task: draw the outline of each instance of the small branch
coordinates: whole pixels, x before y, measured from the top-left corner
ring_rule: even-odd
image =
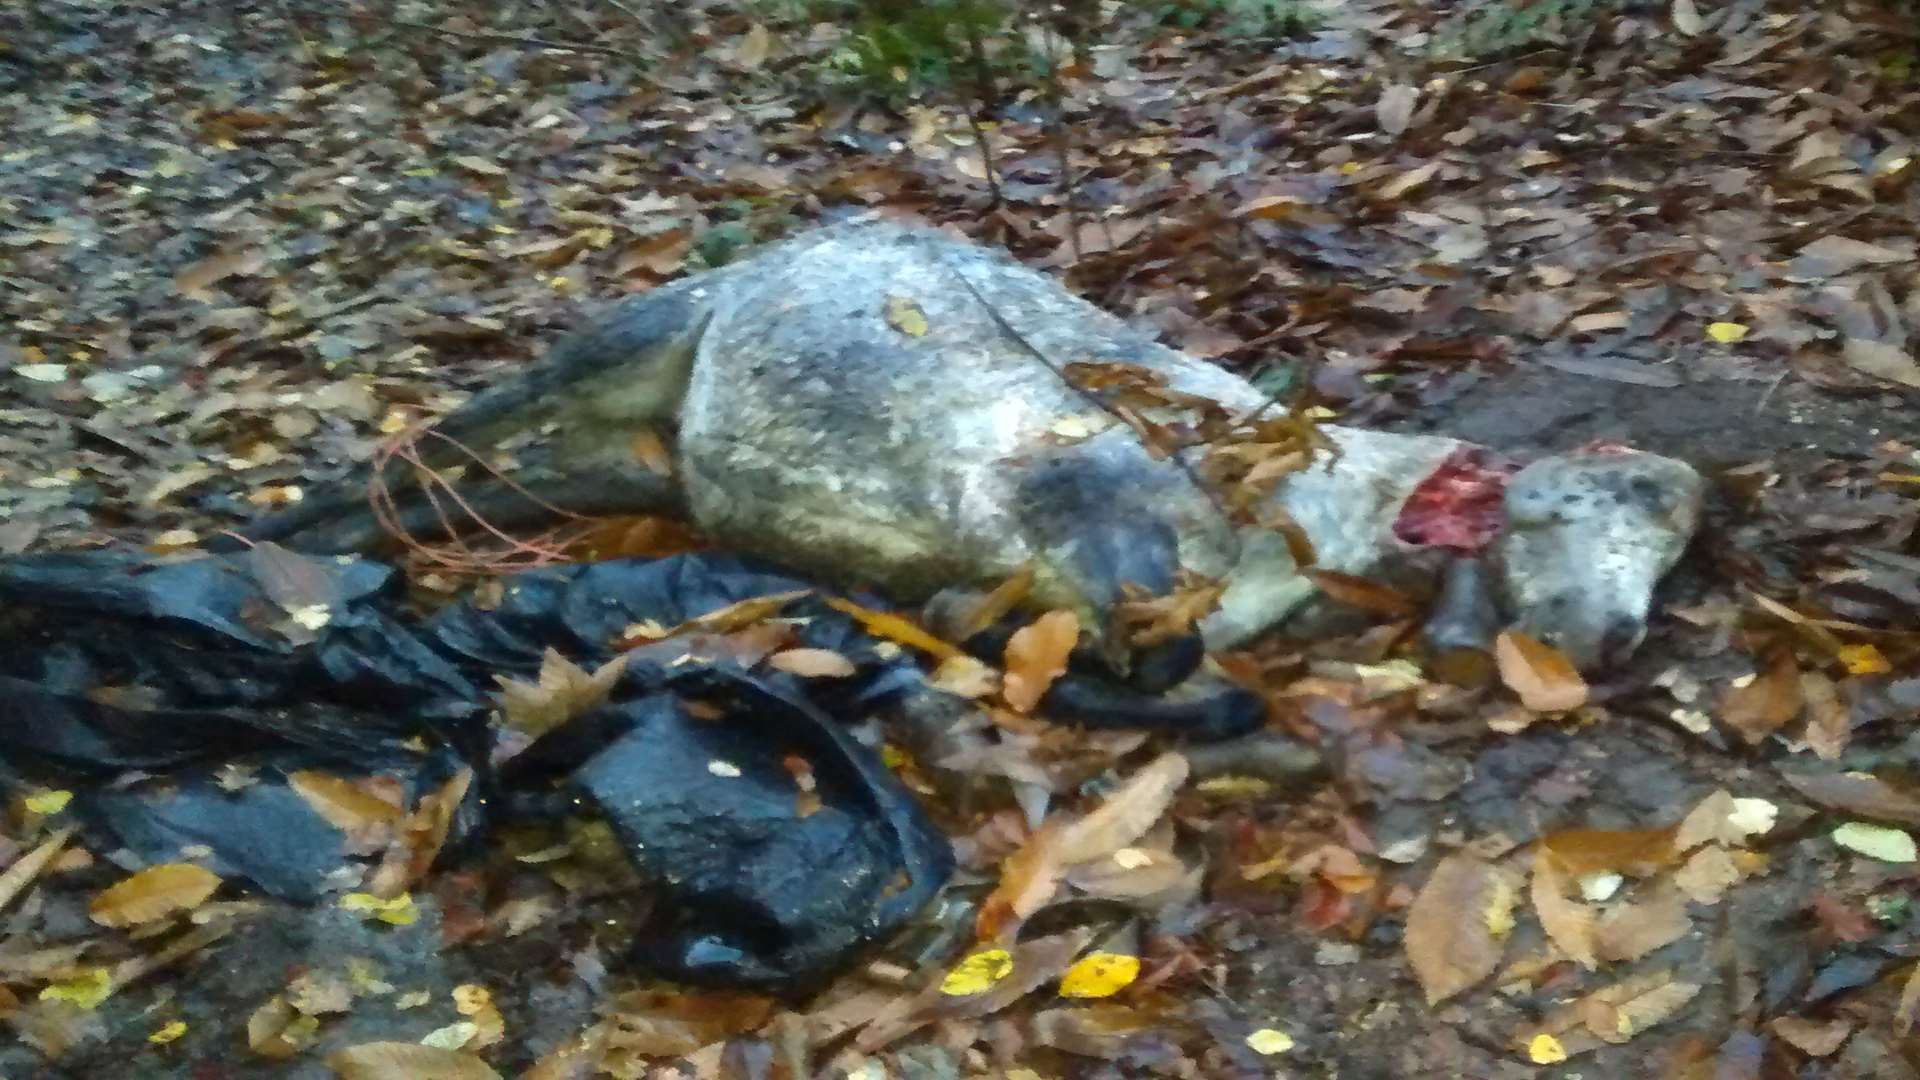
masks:
[[[368,21],[400,28],[423,31],[453,38],[585,53],[632,59],[628,51],[597,45],[557,41],[498,33],[456,30],[432,24],[398,19],[374,13],[289,3],[286,7],[287,12],[323,17]]]
[[[1004,202],[999,179],[999,173],[986,130],[978,113],[993,100],[995,88],[985,54],[978,25],[969,19],[965,24],[975,82],[975,99],[968,102],[967,116],[978,146],[991,195],[993,208],[998,209]]]
[[[1070,249],[1076,264],[1082,260],[1084,253],[1080,235],[1077,189],[1071,158],[1071,144],[1065,118],[1064,95],[1054,48],[1054,32],[1043,25],[1042,41],[1045,49],[1046,69],[1050,94],[1054,108],[1054,131],[1069,224]]]

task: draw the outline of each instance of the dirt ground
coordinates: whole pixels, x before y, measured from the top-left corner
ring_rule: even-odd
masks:
[[[1843,822],[1920,826],[1915,567],[1916,383],[1867,377],[1846,358],[1900,353],[1917,309],[1912,247],[1920,196],[1885,165],[1920,135],[1920,96],[1875,58],[1910,47],[1879,5],[1712,4],[1704,37],[1673,31],[1678,5],[1623,5],[1596,30],[1476,64],[1429,66],[1418,48],[1452,6],[1343,3],[1328,30],[1272,49],[1123,16],[1068,75],[1083,207],[1063,206],[1056,131],[1037,118],[1045,95],[1008,93],[993,114],[1004,203],[991,209],[963,108],[933,95],[866,111],[810,85],[829,34],[740,5],[688,4],[683,42],[633,26],[615,4],[476,13],[435,0],[363,21],[208,3],[47,4],[0,19],[0,551],[125,544],[183,547],[339,474],[419,409],[437,410],[534,356],[583,310],[852,206],[922,216],[1006,246],[1179,344],[1249,370],[1300,357],[1325,404],[1353,423],[1465,437],[1520,456],[1614,440],[1693,462],[1713,482],[1703,534],[1663,590],[1652,634],[1629,667],[1594,680],[1588,709],[1522,724],[1498,687],[1465,703],[1330,690],[1323,707],[1276,683],[1293,734],[1312,735],[1332,759],[1332,777],[1261,797],[1180,803],[1182,842],[1207,853],[1208,900],[1138,915],[1136,933],[1166,981],[1128,998],[1121,1033],[1045,1027],[1031,1001],[997,1020],[944,1021],[891,1047],[864,1076],[1274,1076],[1340,1078],[1888,1078],[1920,1076],[1912,975],[1920,947],[1914,863],[1862,857],[1832,839]],[[646,978],[619,957],[631,896],[564,901],[524,932],[498,933],[499,873],[467,865],[436,874],[406,927],[265,901],[222,941],[97,1005],[78,1044],[55,1061],[16,1038],[0,1048],[0,1076],[326,1077],[329,1051],[377,1040],[417,1041],[460,1021],[455,987],[485,986],[510,1033],[484,1056],[502,1076],[550,1063]],[[1559,843],[1588,875],[1623,870],[1650,897],[1681,859],[1595,855],[1583,830],[1652,837],[1718,792],[1771,804],[1779,820],[1729,851],[1739,880],[1684,909],[1684,931],[1647,951],[1576,964],[1565,925],[1523,915],[1503,938],[1501,974],[1434,1004],[1408,957],[1407,912],[1447,856],[1510,869]],[[376,984],[284,1061],[249,1050],[249,1017],[303,974],[345,970]],[[63,873],[6,915],[7,952],[88,936],[87,898],[120,872],[100,862]],[[1360,685],[1381,650],[1366,640],[1264,651],[1253,659],[1286,680]],[[1591,1039],[1592,995],[1641,977],[1693,989],[1682,1005]],[[1380,138],[1380,92],[1442,75],[1477,96],[1428,96],[1397,138]],[[959,890],[995,881],[991,827],[970,822]],[[785,1076],[742,1050],[728,1060],[625,1076]],[[1882,784],[1869,795],[1810,792],[1785,776],[1849,772]],[[1845,273],[1805,263],[1812,242],[1845,232],[1851,244]],[[880,965],[911,988],[938,974],[897,948]],[[1527,1042],[1547,1030],[1591,1043],[1560,1063]],[[614,54],[546,51],[523,40],[589,40]],[[1750,700],[1783,670],[1793,708]],[[1288,1035],[1285,1052],[1248,1054],[1254,1031]],[[1519,183],[1545,184],[1539,205],[1511,216]],[[1842,698],[1823,715],[1805,680]],[[43,983],[5,976],[22,1001]]]

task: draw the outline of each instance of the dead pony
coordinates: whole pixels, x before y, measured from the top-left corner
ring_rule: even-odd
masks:
[[[1308,549],[1318,568],[1391,580],[1438,579],[1461,558],[1483,568],[1502,621],[1558,646],[1587,669],[1620,658],[1642,639],[1654,590],[1694,531],[1702,482],[1683,462],[1609,447],[1505,467],[1457,440],[1296,423],[1244,378],[1164,346],[1005,255],[930,229],[870,219],[825,227],[767,247],[751,258],[622,301],[560,343],[542,362],[441,419],[419,452],[436,469],[459,466],[463,447],[509,464],[507,481],[471,474],[466,500],[497,527],[515,528],[552,513],[681,513],[719,546],[773,560],[829,584],[873,586],[904,603],[956,586],[984,588],[1031,567],[1030,607],[1075,610],[1094,650],[1122,669],[1154,667],[1153,684],[1190,670],[1203,650],[1233,646],[1291,620],[1297,629],[1329,606],[1299,566]],[[260,523],[251,535],[335,552],[376,546],[381,527],[364,507],[365,476],[355,486]],[[1197,582],[1219,582],[1217,603],[1197,608],[1197,633],[1130,638],[1128,617]],[[431,529],[442,510],[395,474],[394,518],[411,530]],[[633,449],[657,436],[673,451],[670,479]],[[1149,651],[1168,663],[1135,665]]]

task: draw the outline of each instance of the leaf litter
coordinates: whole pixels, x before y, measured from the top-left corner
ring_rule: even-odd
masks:
[[[347,1076],[633,1075],[682,1055],[710,1075],[782,1054],[843,1072],[924,1052],[946,1069],[1055,1076],[1092,1058],[1152,1057],[1203,1075],[1267,1058],[1464,1076],[1567,1059],[1602,1071],[1690,1053],[1676,1021],[1690,1012],[1733,1033],[1705,1054],[1731,1071],[1757,1038],[1776,1072],[1827,1058],[1861,1075],[1889,1075],[1920,998],[1902,935],[1900,870],[1920,815],[1900,732],[1920,710],[1914,512],[1920,433],[1888,407],[1871,422],[1821,426],[1821,390],[1874,399],[1920,384],[1913,358],[1913,46],[1882,6],[1680,3],[1575,21],[1543,49],[1464,65],[1433,62],[1453,25],[1441,11],[1359,2],[1277,50],[1156,23],[1125,5],[1100,15],[1098,44],[1060,67],[1072,145],[1031,112],[1006,107],[986,126],[1006,186],[992,208],[964,110],[935,94],[896,112],[859,110],[818,91],[804,73],[843,44],[827,24],[728,5],[692,4],[672,33],[650,33],[620,4],[516,13],[510,24],[435,3],[398,18],[451,32],[309,13],[124,10],[33,24],[0,46],[0,81],[19,122],[1,168],[12,317],[0,340],[2,550],[212,535],[253,505],[291,502],[330,466],[371,454],[396,409],[435,412],[529,356],[585,302],[653,286],[836,201],[930,216],[1061,271],[1081,290],[1177,344],[1253,368],[1284,350],[1325,408],[1386,422],[1551,371],[1666,397],[1727,384],[1725,468],[1726,541],[1646,652],[1674,670],[1579,677],[1542,642],[1496,642],[1497,688],[1360,674],[1402,654],[1403,631],[1260,647],[1218,662],[1268,698],[1271,728],[1326,752],[1328,778],[1298,789],[1103,736],[1050,730],[1032,717],[1082,627],[1045,615],[996,670],[900,613],[860,608],[856,616],[1000,712],[965,801],[939,802],[982,902],[948,913],[944,949],[881,955],[796,1013],[749,995],[648,996],[592,961],[599,902],[621,887],[592,829],[526,840],[510,870],[461,883],[437,869],[450,790],[409,805],[368,779],[313,772],[291,786],[309,809],[379,859],[376,878],[339,891],[346,916],[390,933],[432,922],[459,963],[497,972],[536,968],[596,987],[597,1009],[554,1018],[541,1062],[470,993],[418,1028],[347,1031],[375,1006],[289,985],[158,1041],[163,1018],[103,1021],[132,996],[181,993],[163,970],[213,948],[233,917],[191,856],[145,868],[86,847],[44,797],[19,798],[4,832],[8,1020],[30,1045],[152,1072],[247,1054],[256,1009],[271,1037]],[[501,686],[506,721],[537,734],[589,712],[619,670],[581,671],[558,659],[533,682]],[[296,640],[333,616],[297,560],[267,548],[275,632]],[[1357,993],[1407,997],[1411,985],[1454,1012],[1379,1022],[1360,1047],[1328,1007]],[[1014,966],[964,1010],[925,996],[970,949],[997,942]],[[1329,595],[1391,623],[1425,599],[1321,568]],[[738,648],[802,678],[833,680],[843,660],[772,634]],[[724,619],[633,634],[634,645],[686,635],[761,632],[780,605],[749,602]],[[1746,1012],[1715,1013],[1725,952],[1777,983]],[[1780,914],[1746,938],[1714,915],[1753,895]],[[1883,980],[1843,978],[1850,949],[1900,959]],[[1807,929],[1836,906],[1856,912],[1844,947]],[[885,314],[903,336],[933,332],[910,297]],[[1063,1014],[1061,989],[1119,982],[1134,957],[1138,974]],[[545,955],[497,951],[508,924],[553,945]],[[1467,1024],[1509,1037],[1501,1055],[1442,1033]],[[1189,626],[1204,599],[1142,620]],[[504,38],[599,44],[611,52],[532,47]],[[1223,976],[1230,1016],[1201,1010]],[[101,93],[110,76],[153,94]],[[1517,699],[1529,723],[1495,721]]]

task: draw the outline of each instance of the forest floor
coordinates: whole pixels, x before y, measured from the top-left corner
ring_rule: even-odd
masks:
[[[509,899],[452,870],[421,890],[417,923],[388,927],[340,910],[259,904],[226,939],[46,1029],[41,991],[86,982],[84,954],[142,947],[85,919],[87,896],[122,873],[74,848],[0,924],[0,1002],[30,1043],[72,1043],[57,1061],[18,1041],[0,1048],[0,1074],[320,1077],[340,1047],[432,1036],[483,1075],[779,1076],[799,1056],[833,1076],[1920,1077],[1920,907],[1914,906],[1920,763],[1920,370],[1911,333],[1920,323],[1920,46],[1911,5],[1700,0],[1598,5],[1577,24],[1468,59],[1448,58],[1466,5],[1327,0],[1313,23],[1276,42],[1157,20],[1148,5],[1091,8],[1050,79],[998,37],[992,99],[971,80],[884,95],[841,78],[849,32],[780,5],[494,4],[59,0],[0,15],[0,553],[120,544],[175,551],[313,489],[411,422],[522,366],[589,309],[855,208],[921,218],[1006,248],[1176,345],[1269,380],[1290,373],[1347,423],[1457,435],[1521,454],[1615,440],[1689,460],[1713,481],[1707,520],[1634,663],[1593,682],[1583,708],[1536,717],[1498,687],[1462,697],[1384,655],[1383,636],[1258,652],[1280,723],[1328,748],[1334,775],[1308,790],[1193,789],[1169,813],[1208,883],[1202,899],[1144,915],[1141,975],[1091,1002],[1060,998],[1045,980],[988,1015],[944,1016],[885,1046],[857,1035],[877,989],[908,999],[943,971],[880,959],[812,1003],[651,995],[562,875]],[[1003,811],[964,825],[963,874],[989,885],[1020,840]],[[48,825],[15,798],[5,850],[16,860]],[[475,986],[498,1008],[499,1032],[472,1023]],[[1116,743],[1061,750],[1077,769]]]

